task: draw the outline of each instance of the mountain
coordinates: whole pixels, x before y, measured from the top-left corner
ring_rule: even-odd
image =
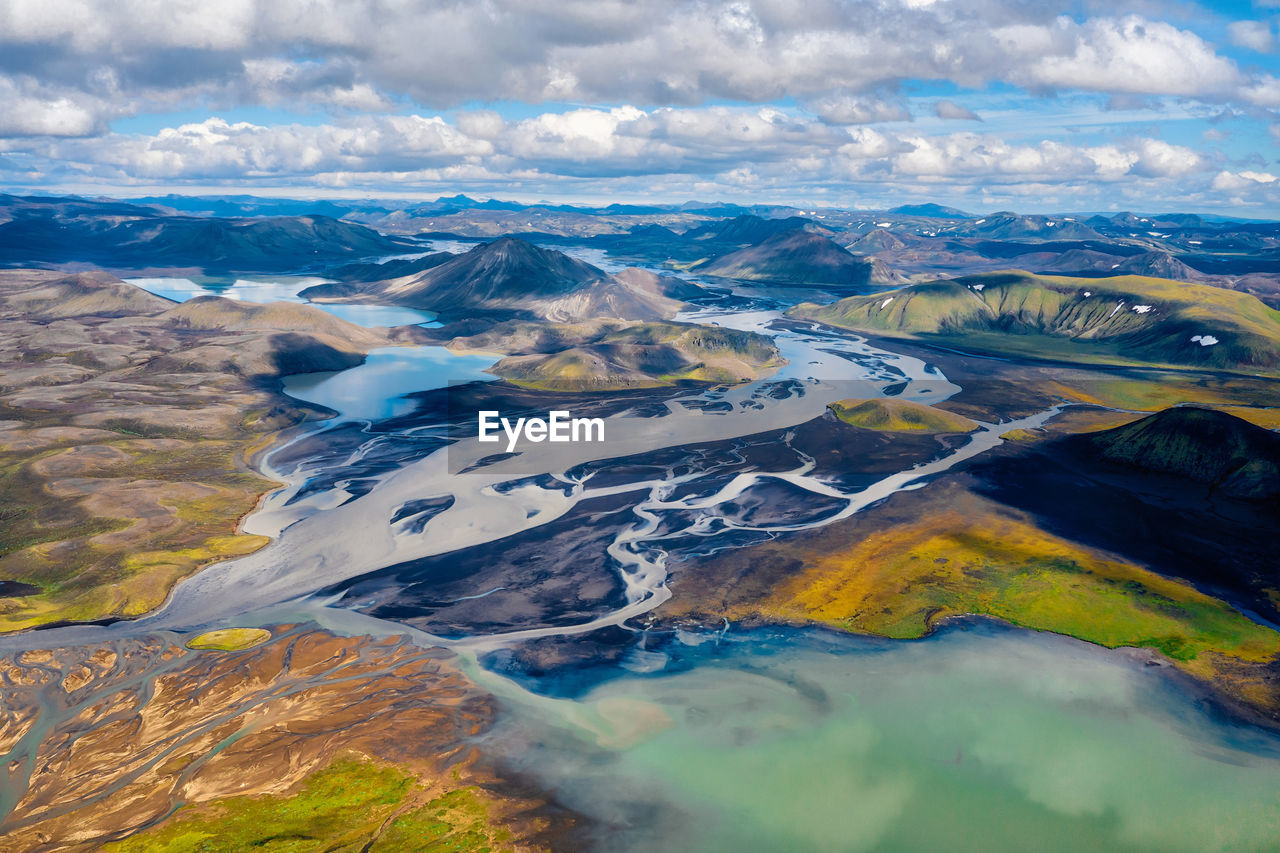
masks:
[[[869,259],[870,267],[869,284],[884,286],[892,286],[905,284],[910,280],[880,258],[873,257]]]
[[[367,282],[380,281],[414,275],[433,268],[453,259],[455,254],[447,252],[437,252],[416,258],[402,258],[373,263],[358,263],[346,265],[327,271],[326,275],[342,282]],[[322,285],[315,286],[317,294],[323,294]]]
[[[847,328],[897,335],[945,340],[949,345],[1072,360],[1188,365],[1220,369],[1277,371],[1280,367],[1280,314],[1250,295],[1202,285],[1133,276],[1090,279],[1035,275],[1018,270],[914,285],[869,296],[852,296],[825,306],[801,303],[787,314]]]
[[[0,196],[0,262],[12,265],[87,263],[118,269],[197,267],[212,272],[266,272],[314,268],[317,264],[403,251],[414,245],[384,236],[369,228],[321,215],[235,219],[167,214],[159,208],[108,201],[55,198]]]
[[[170,308],[161,315],[162,319],[173,325],[188,329],[208,331],[280,331],[301,332],[328,335],[361,344],[375,346],[386,339],[383,335],[341,319],[318,308],[306,304],[278,302],[259,304],[242,302],[212,295],[206,295],[193,298]]]
[[[288,216],[321,215],[341,219],[354,208],[367,209],[373,207],[366,202],[337,202],[325,200],[286,199],[280,198],[261,198],[249,195],[202,196],[185,196],[171,194],[163,196],[141,197],[131,199],[132,203],[160,207],[167,211],[214,217],[233,218],[265,216]]]
[[[969,220],[947,229],[948,234],[999,239],[1022,238],[1047,238],[1057,240],[1077,240],[1102,239],[1102,235],[1084,223],[1069,217],[1052,217],[1040,215],[1021,215],[1008,211],[1001,211],[976,220]]]
[[[842,422],[860,428],[891,432],[967,433],[979,429],[977,423],[957,414],[913,401],[887,398],[883,399],[851,399],[836,401],[828,406],[834,416]]]
[[[92,316],[97,317],[120,317],[161,312],[173,307],[174,303],[104,273],[82,273],[58,277],[34,277],[30,271],[0,271],[0,282],[23,282],[24,286],[6,294],[6,305],[30,318],[51,319]]]
[[[791,217],[775,219],[766,219],[748,213],[733,218],[700,226],[685,233],[684,238],[692,240],[702,240],[743,245],[759,243],[777,234],[793,230],[817,227],[812,220],[801,217]]]
[[[881,228],[876,228],[842,244],[851,251],[868,254],[904,249],[908,244],[889,230]]]
[[[1170,253],[1161,251],[1153,251],[1126,258],[1114,268],[1115,272],[1186,281],[1202,281],[1206,276],[1179,260]]]
[[[695,267],[697,272],[725,277],[808,286],[832,285],[851,288],[866,286],[871,278],[871,264],[864,259],[855,256],[826,237],[800,229],[790,229],[771,236],[756,245],[725,254]]]
[[[427,268],[387,280],[319,285],[302,291],[301,296],[317,301],[359,301],[401,305],[434,311],[449,319],[459,319],[480,313],[502,316],[525,316],[561,322],[598,317],[640,320],[661,319],[672,315],[682,308],[681,295],[700,290],[696,286],[672,277],[629,269],[613,275],[554,250],[541,248],[518,238],[505,237],[444,259],[432,256],[411,263]]]
[[[932,203],[925,203],[899,206],[891,209],[887,213],[905,216],[913,216],[949,219],[969,219],[973,216],[965,211]]]
[[[1273,499],[1280,496],[1280,435],[1221,411],[1185,406],[1170,408],[1123,426],[1080,437],[1076,440],[1109,462],[1146,472],[1172,475],[1210,484],[1218,492],[1235,497],[1251,499]]]
[[[592,325],[542,327],[539,346],[553,351],[507,356],[494,365],[491,372],[515,384],[549,390],[600,390],[663,386],[682,381],[728,383],[747,381],[766,375],[785,363],[770,337],[751,332],[678,323],[655,322],[634,324],[604,322]],[[466,347],[467,341],[457,341],[450,345],[456,348]],[[559,336],[558,342],[548,339],[547,333]]]

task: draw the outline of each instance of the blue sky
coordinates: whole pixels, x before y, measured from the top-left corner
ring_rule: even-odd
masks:
[[[180,0],[0,0],[0,188],[23,191],[105,194],[247,192],[304,197],[428,197],[455,193],[523,199],[682,201],[691,198],[875,208],[930,199],[977,211],[1190,210],[1280,219],[1280,0],[1204,3],[1127,0],[1052,5],[1032,0],[634,0],[504,0],[418,3],[399,0],[225,0],[215,3]]]

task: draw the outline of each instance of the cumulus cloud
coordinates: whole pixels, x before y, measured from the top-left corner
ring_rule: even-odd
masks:
[[[87,136],[105,130],[109,106],[88,97],[49,91],[30,78],[16,79],[0,75],[0,137],[50,136],[59,137]]]
[[[1053,26],[1031,30],[1023,25],[998,29],[996,37],[1007,43],[1016,38],[1043,51],[1043,57],[1016,71],[1016,77],[1028,85],[1059,89],[1085,89],[1105,92],[1230,97],[1246,82],[1238,68],[1197,35],[1163,22],[1154,22],[1135,15],[1118,18],[1099,18],[1079,24],[1063,16]]]
[[[151,135],[114,134],[91,140],[67,140],[55,144],[49,160],[82,175],[173,183],[247,179],[374,187],[385,181],[424,186],[444,181],[499,184],[517,177],[550,186],[567,180],[606,193],[609,186],[642,179],[649,182],[710,181],[722,187],[908,185],[924,181],[961,187],[1156,184],[1212,173],[1203,156],[1190,149],[1148,137],[1105,145],[1075,145],[1054,141],[1019,145],[994,134],[958,133],[934,135],[830,124],[816,116],[773,108],[643,109],[625,106],[610,109],[586,108],[536,115],[512,123],[487,112],[464,112],[452,123],[438,116],[364,115],[325,125],[261,125],[215,119],[168,128]]]

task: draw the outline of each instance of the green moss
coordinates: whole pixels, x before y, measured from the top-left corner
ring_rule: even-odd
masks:
[[[852,631],[903,639],[923,636],[942,618],[964,614],[986,614],[1022,627],[1067,635],[1109,647],[1134,646],[1154,648],[1190,669],[1207,672],[1213,664],[1201,656],[1214,652],[1244,661],[1265,662],[1280,654],[1280,634],[1186,584],[1138,567],[1107,560],[1015,520],[998,516],[948,515],[926,523],[905,525],[866,537],[849,553],[828,554],[811,561],[812,568],[779,593],[778,613],[825,621]]]
[[[231,628],[204,632],[185,643],[188,648],[200,650],[238,651],[252,648],[271,638],[271,632],[260,628]]]
[[[271,851],[275,853],[302,853],[306,851],[404,851],[490,851],[506,836],[489,828],[488,810],[474,788],[464,788],[432,799],[416,809],[413,801],[426,797],[423,789],[410,776],[393,766],[342,758],[308,777],[297,792],[290,795],[233,797],[200,807],[182,809],[160,824],[102,848],[113,853],[233,853],[237,851]]]
[[[495,849],[494,843],[503,844],[511,839],[505,831],[493,832],[489,827],[488,809],[474,789],[465,788],[450,792],[432,801],[425,806],[402,814],[391,821],[370,849],[370,853],[397,853],[401,851],[429,851],[436,853],[471,851],[478,853]]]
[[[838,419],[851,426],[889,432],[946,432],[967,433],[978,429],[978,424],[962,416],[926,405],[904,400],[877,399],[865,400],[848,399],[831,403],[828,407]]]
[[[1280,314],[1250,295],[1209,286],[1137,276],[1092,279],[1034,275],[1020,271],[1005,271],[909,286],[871,296],[852,296],[828,305],[799,304],[787,314],[847,328],[937,341],[949,347],[1079,363],[1101,363],[1125,365],[1186,365],[1218,370],[1280,372]],[[1192,342],[1193,335],[1212,333],[1221,343],[1205,348]],[[1138,303],[1154,306],[1147,314],[1131,310]]]

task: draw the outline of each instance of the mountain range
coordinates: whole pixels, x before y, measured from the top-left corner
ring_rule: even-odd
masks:
[[[367,227],[321,215],[234,218],[176,215],[158,208],[119,202],[101,202],[70,198],[0,196],[0,264],[11,266],[65,265],[71,263],[86,263],[109,269],[197,268],[210,273],[300,271],[349,259],[403,252],[417,246],[402,239],[387,237]]]
[[[1018,270],[918,284],[869,296],[851,296],[828,305],[799,304],[788,312],[791,316],[858,330],[936,340],[949,346],[1073,360],[1134,362],[1273,372],[1280,368],[1280,314],[1252,296],[1203,285],[1136,276],[1090,279],[1035,275]]]

